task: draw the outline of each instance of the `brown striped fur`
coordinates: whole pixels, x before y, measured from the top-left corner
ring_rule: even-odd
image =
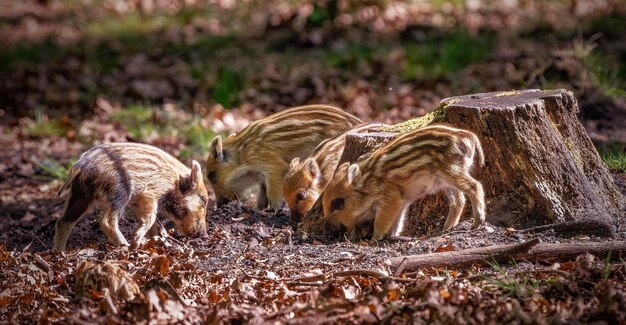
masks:
[[[378,123],[366,123],[357,126],[333,138],[326,140],[318,145],[311,155],[302,161],[297,157],[291,161],[288,172],[283,182],[283,196],[290,210],[291,222],[293,225],[297,225],[302,217],[310,210],[332,177],[340,159],[345,145],[346,135],[350,133],[363,133],[371,131],[377,131],[386,124]]]
[[[307,105],[284,110],[252,123],[242,130],[223,141],[218,136],[213,140],[206,166],[207,175],[215,192],[218,206],[246,195],[248,190],[257,187],[259,191],[257,206],[260,210],[269,206],[274,209],[278,209],[282,196],[282,183],[289,166],[289,162],[296,157],[303,158],[309,155],[317,145],[326,139],[336,136],[356,125],[362,123],[360,119],[338,108],[324,105]]]
[[[396,234],[401,231],[405,209],[414,201],[424,196],[443,190],[447,191],[450,202],[450,210],[443,229],[449,229],[457,225],[465,204],[465,194],[469,197],[473,210],[474,228],[482,225],[485,219],[483,190],[481,184],[469,175],[476,152],[481,166],[485,163],[481,145],[476,135],[471,132],[442,125],[434,125],[402,135],[374,152],[370,157],[354,164],[343,164],[339,167],[322,195],[324,216],[331,224],[344,226],[351,231],[358,222],[374,218],[374,233],[372,239],[379,240],[389,233],[393,225],[397,223]]]
[[[157,213],[162,213],[174,222],[182,233],[189,236],[206,236],[206,207],[208,194],[204,183],[199,162],[193,161],[191,169],[167,153],[158,148],[144,144],[128,143],[113,143],[96,146],[85,152],[73,166],[68,179],[62,189],[70,188],[70,193],[64,214],[57,220],[54,241],[54,249],[58,251],[64,250],[69,233],[79,219],[97,202],[104,212],[99,216],[101,228],[113,245],[130,245],[118,228],[118,218],[122,216],[126,207],[132,209],[139,224],[135,230],[132,245],[138,247],[146,233],[155,234],[157,229],[155,224]]]

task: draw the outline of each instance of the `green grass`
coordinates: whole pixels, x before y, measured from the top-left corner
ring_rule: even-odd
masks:
[[[65,181],[69,176],[71,168],[76,161],[75,158],[70,159],[69,163],[63,164],[51,157],[41,161],[34,158],[31,160],[33,164],[44,172],[44,174],[39,176],[40,178],[52,181],[56,180]]]
[[[580,61],[589,73],[591,86],[597,88],[602,96],[615,100],[619,97],[626,96],[626,83],[621,77],[623,68],[619,63],[619,61],[597,50],[598,41],[603,36],[600,34],[595,34],[586,40],[578,38],[572,46],[574,57]]]
[[[323,7],[316,3],[313,10],[312,14],[307,18],[307,27],[313,27],[322,26],[326,22],[330,22],[332,19],[331,14],[328,7]]]
[[[626,147],[622,145],[623,146],[614,146],[613,148],[600,150],[600,152],[602,159],[609,168],[611,170],[623,173],[626,173]]]
[[[626,18],[626,13],[618,11],[615,11],[610,14],[601,16],[594,19],[586,26],[586,31],[592,31],[596,33],[602,33],[605,37],[613,39],[618,39],[622,37],[626,32],[626,24],[623,23]]]
[[[0,47],[0,68],[2,68],[18,62],[29,64],[35,64],[50,60],[61,56],[64,51],[50,40],[39,43],[19,43],[12,46],[4,46]]]
[[[384,44],[382,43],[376,44],[365,42],[361,43],[355,42],[351,42],[346,45],[347,46],[336,49],[326,48],[321,49],[325,52],[325,62],[332,67],[349,71],[357,69],[361,71],[373,62],[381,60],[390,52],[389,44]]]
[[[208,156],[210,143],[217,134],[211,130],[202,125],[202,120],[198,118],[195,118],[182,128],[180,136],[186,145],[188,146],[186,150],[180,151],[181,158],[199,158],[203,159]]]
[[[154,110],[152,107],[140,105],[131,105],[113,114],[113,120],[119,123],[136,139],[145,139],[156,134],[162,133],[155,121],[154,114]]]
[[[134,139],[139,141],[148,142],[158,138],[175,138],[179,141],[187,146],[180,153],[180,158],[189,158],[202,159],[207,157],[210,144],[213,139],[217,134],[207,125],[206,120],[178,108],[173,111],[168,111],[158,107],[154,107],[139,105],[132,105],[121,110],[113,115],[113,119],[122,125],[124,129],[128,131]]]
[[[235,105],[238,101],[238,95],[242,88],[242,84],[241,79],[238,74],[231,70],[227,68],[222,68],[218,74],[218,77],[215,84],[213,88],[213,99],[225,107],[231,107]]]
[[[589,54],[584,62],[587,67],[592,74],[592,81],[600,91],[602,95],[609,98],[614,101],[621,97],[626,96],[626,82],[621,77],[624,67],[617,63],[612,61],[605,55],[603,55],[598,52],[594,52]]]
[[[114,68],[119,66],[121,58],[125,55],[157,51],[161,54],[170,54],[187,53],[191,50],[201,51],[202,55],[211,56],[217,49],[231,45],[234,39],[233,35],[213,35],[205,33],[199,34],[191,41],[172,41],[163,39],[161,31],[184,27],[196,18],[210,16],[211,9],[197,9],[189,8],[181,10],[175,14],[169,14],[160,12],[150,15],[144,15],[137,13],[132,13],[120,15],[108,13],[92,20],[81,22],[75,26],[81,29],[82,36],[76,43],[65,45],[60,44],[50,39],[45,39],[39,42],[24,42],[5,47],[0,47],[0,68],[7,67],[12,64],[19,63],[31,65],[47,62],[54,62],[72,56],[85,59],[88,65],[95,68],[96,72],[109,72]]]
[[[586,90],[591,101],[603,101],[607,99],[614,101],[621,97],[626,96],[626,81],[622,78],[625,74],[625,69],[620,63],[619,58],[612,54],[598,49],[599,41],[603,38],[602,34],[597,33],[585,39],[580,35],[573,41],[570,47],[559,51],[561,63],[572,79],[571,82],[579,88]]]
[[[20,132],[24,135],[31,138],[39,138],[57,136],[66,136],[68,132],[73,128],[68,122],[64,122],[62,119],[52,119],[50,118],[40,110],[35,111],[35,118],[22,120],[20,127]]]
[[[611,272],[612,264],[613,264],[611,260],[612,256],[612,251],[609,251],[605,259],[603,269],[603,279],[606,281],[608,278]]]
[[[443,78],[452,79],[454,75],[472,63],[487,60],[492,49],[492,38],[490,34],[474,35],[463,29],[453,29],[440,34],[432,33],[426,34],[425,38],[419,41],[413,40],[390,39],[373,41],[367,40],[349,42],[338,47],[322,47],[324,61],[331,67],[349,71],[364,71],[368,72],[368,68],[379,63],[383,64],[389,60],[389,56],[394,48],[404,48],[405,52],[404,62],[398,68],[398,73],[406,81],[423,80],[427,81],[438,80]]]
[[[507,296],[513,297],[519,299],[525,299],[531,297],[537,290],[541,286],[546,285],[553,281],[553,279],[541,280],[531,278],[523,273],[509,274],[496,262],[487,262],[496,272],[498,274],[491,276],[481,276],[482,280],[486,281],[488,285],[492,286]]]
[[[447,33],[444,37],[427,36],[425,40],[418,42],[416,41],[405,44],[406,56],[406,68],[402,74],[405,80],[435,80],[443,78],[450,78],[468,65],[472,63],[486,60],[491,52],[492,47],[489,35],[474,35],[463,29],[458,29]]]
[[[184,8],[174,14],[170,14],[165,12],[157,12],[147,15],[136,12],[125,14],[108,14],[94,20],[88,22],[85,29],[87,37],[92,37],[110,39],[126,38],[135,35],[148,34],[167,29],[182,27],[188,25],[196,18],[202,17],[205,18],[211,15],[211,9],[189,8]]]

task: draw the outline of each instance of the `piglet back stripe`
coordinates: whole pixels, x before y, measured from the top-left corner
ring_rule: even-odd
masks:
[[[477,137],[470,132],[441,125],[427,127],[404,134],[377,150],[368,158],[360,163],[362,169],[368,171],[366,176],[382,177],[392,171],[394,175],[405,174],[405,171],[417,172],[423,169],[428,169],[434,166],[443,166],[454,162],[462,155],[471,154],[467,152],[459,152],[455,155],[453,153],[461,149],[473,151],[476,147],[481,155],[480,144]],[[470,140],[472,146],[465,148],[465,139]],[[457,147],[463,143],[463,148]]]
[[[123,195],[126,196],[130,194],[132,189],[131,186],[131,181],[128,172],[124,166],[122,156],[120,152],[109,147],[103,145],[100,149],[112,163],[114,170],[118,177],[118,179],[122,186],[125,192]]]
[[[301,133],[309,133],[306,127],[310,127],[310,123],[316,124],[320,126],[331,125],[338,123],[343,123],[347,125],[353,125],[361,122],[359,119],[344,111],[336,107],[321,105],[310,105],[291,108],[284,110],[252,123],[231,138],[233,143],[240,142],[244,142],[248,139],[258,139],[267,137],[270,134],[275,133],[282,128],[298,130]]]

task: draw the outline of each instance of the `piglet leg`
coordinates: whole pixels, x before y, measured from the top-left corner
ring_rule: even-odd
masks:
[[[138,248],[146,234],[150,231],[151,233],[153,230],[158,230],[158,226],[156,222],[157,214],[157,202],[149,197],[141,197],[138,201],[138,203],[133,205],[133,211],[139,223],[137,227],[134,231],[133,243],[132,244],[133,248]]]
[[[283,195],[282,190],[282,186],[279,185],[283,182],[284,175],[280,174],[271,174],[269,180],[266,184],[267,196],[269,203],[270,208],[275,211],[279,211]]]
[[[108,204],[103,207],[102,215],[100,217],[100,223],[101,229],[105,234],[112,244],[116,246],[129,246],[128,241],[124,237],[118,226],[118,221],[119,217],[123,214],[124,209],[115,209],[109,206]]]
[[[449,211],[444,227],[444,231],[450,229],[454,227],[459,223],[461,215],[466,204],[466,200],[464,194],[460,191],[456,189],[450,189],[448,193]]]
[[[384,236],[388,234],[394,224],[401,218],[403,213],[405,209],[405,205],[403,204],[402,200],[395,199],[388,202],[381,203],[378,207],[376,213],[374,224],[374,230],[372,240],[382,240]]]

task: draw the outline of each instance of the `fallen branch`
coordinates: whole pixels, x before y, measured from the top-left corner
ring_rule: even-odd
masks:
[[[145,289],[159,288],[163,290],[168,293],[184,306],[187,306],[187,304],[178,292],[174,287],[167,279],[163,278],[158,278],[148,281],[144,286]]]
[[[402,259],[402,260],[394,272],[393,275],[397,277],[397,276],[401,275],[404,270],[404,269],[406,265],[407,259],[406,257]]]
[[[580,243],[560,243],[556,244],[540,243],[537,238],[520,244],[500,245],[454,251],[391,258],[391,269],[396,269],[401,265],[403,260],[406,259],[404,270],[416,270],[422,268],[440,267],[453,268],[461,268],[476,264],[486,265],[494,260],[499,263],[506,263],[516,260],[524,260],[532,262],[539,261],[551,262],[572,259],[585,252],[603,257],[609,252],[621,254],[626,252],[626,241],[615,241]]]
[[[38,241],[46,251],[50,249],[48,245],[47,245],[32,231],[26,231],[22,229],[18,228],[17,228],[15,232],[20,232],[24,235],[26,235]],[[28,246],[30,247],[31,245],[29,244]]]
[[[582,220],[578,220],[552,224],[538,226],[536,227],[518,230],[519,233],[533,233],[544,232],[549,230],[553,230],[558,234],[562,236],[574,236],[580,234],[595,235],[603,237],[615,237],[615,227],[608,223],[600,220],[588,219],[584,219]]]
[[[508,258],[510,256],[528,251],[533,247],[540,243],[539,239],[535,239],[519,244],[500,245],[454,251],[416,255],[393,258],[391,260],[392,269],[397,269],[406,257],[406,262],[404,268],[406,270],[414,270],[419,268],[432,267],[454,267],[465,266],[483,262],[487,260],[491,261],[495,259],[497,261]]]
[[[281,279],[291,285],[297,283],[299,284],[320,281],[325,281],[332,278],[346,276],[350,276],[354,275],[375,277],[384,280],[391,280],[401,282],[414,282],[415,279],[402,278],[394,276],[389,276],[379,271],[374,270],[362,269],[355,270],[340,271],[329,274],[322,274],[318,275],[295,278],[291,278]]]
[[[603,242],[571,243],[561,243],[555,244],[543,243],[535,247],[521,258],[523,258],[529,261],[543,261],[552,262],[572,259],[582,254],[587,253],[604,258],[610,251],[614,257],[618,257],[622,254],[626,253],[626,241],[605,241]]]

